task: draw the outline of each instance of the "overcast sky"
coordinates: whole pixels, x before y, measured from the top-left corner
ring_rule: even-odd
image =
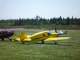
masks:
[[[67,17],[72,17],[72,16],[76,17],[80,17],[80,0],[0,0],[0,19],[8,19],[23,18],[33,18],[37,15],[47,18],[54,17],[60,17],[58,16]]]

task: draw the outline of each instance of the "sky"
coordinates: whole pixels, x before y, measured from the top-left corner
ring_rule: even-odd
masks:
[[[33,18],[38,15],[39,16],[43,17],[44,18],[49,18],[62,16],[63,17],[73,17],[71,16],[76,17],[80,17],[80,0],[0,0],[0,19],[9,19],[24,18]]]

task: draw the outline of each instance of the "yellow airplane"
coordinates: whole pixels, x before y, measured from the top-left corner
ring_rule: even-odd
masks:
[[[43,32],[39,32],[32,35],[29,35],[24,32],[21,32],[20,35],[15,38],[15,40],[23,43],[28,42],[34,41],[38,42],[36,41],[41,41],[41,42],[43,45],[45,41],[53,41],[56,45],[58,40],[70,39],[70,37],[62,37],[60,36],[64,34],[62,31],[58,32],[54,32],[52,33],[48,31],[41,31]]]

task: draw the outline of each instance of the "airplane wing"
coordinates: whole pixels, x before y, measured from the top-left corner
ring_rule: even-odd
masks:
[[[46,41],[54,41],[61,40],[70,39],[72,37],[55,37],[53,38],[51,37],[45,40]]]

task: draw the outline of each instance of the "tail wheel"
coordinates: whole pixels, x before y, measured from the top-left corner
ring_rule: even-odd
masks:
[[[25,43],[22,39],[21,42],[23,45]]]
[[[56,45],[59,43],[56,41],[53,43]]]

